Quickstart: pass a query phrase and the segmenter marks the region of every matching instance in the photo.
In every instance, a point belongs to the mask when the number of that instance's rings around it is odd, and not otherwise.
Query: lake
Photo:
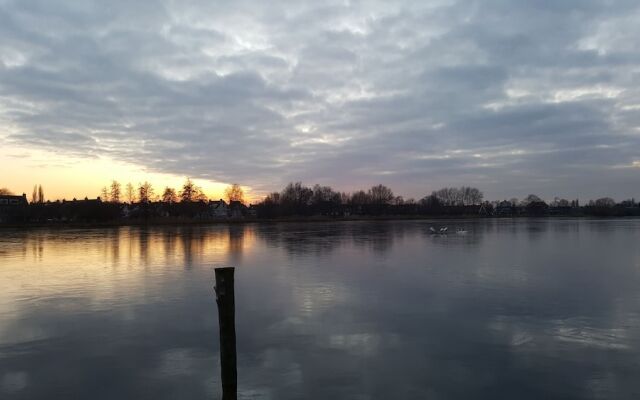
[[[627,399],[640,397],[640,220],[539,219],[301,223],[81,229],[0,230],[0,399],[217,399],[220,395],[217,309],[213,290],[215,266],[235,266],[239,399]],[[431,235],[429,227],[449,226],[449,236]],[[456,228],[466,228],[467,234],[455,234]]]

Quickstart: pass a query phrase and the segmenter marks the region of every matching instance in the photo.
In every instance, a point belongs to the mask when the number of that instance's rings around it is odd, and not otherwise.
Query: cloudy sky
[[[212,191],[230,182],[242,183],[256,195],[278,189],[291,180],[332,185],[341,191],[384,183],[406,197],[419,197],[444,185],[474,185],[492,199],[536,193],[548,199],[554,196],[589,198],[610,195],[618,199],[640,195],[640,7],[638,0],[425,1],[407,2],[324,1],[302,2],[131,0],[0,0],[0,185],[28,193],[34,182],[44,184],[57,196],[92,195],[110,179],[139,181],[148,178],[160,185],[190,176]]]

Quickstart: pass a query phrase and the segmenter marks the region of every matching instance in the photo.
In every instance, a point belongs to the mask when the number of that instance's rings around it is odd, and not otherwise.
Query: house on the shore
[[[22,220],[25,218],[28,205],[26,194],[23,193],[21,196],[17,195],[0,195],[0,223],[5,222],[14,222]]]
[[[116,204],[110,205],[107,208],[108,203],[104,203],[100,197],[93,199],[86,197],[83,199],[78,199],[74,198],[70,201],[64,200],[53,208],[58,208],[59,210],[57,217],[63,220],[74,221],[102,221],[111,219],[119,216],[119,208]],[[49,211],[48,213],[45,206],[44,214],[52,214]],[[40,215],[37,219],[43,219]]]
[[[541,216],[548,215],[549,211],[549,207],[547,203],[543,201],[533,201],[526,205],[525,209],[528,216]]]
[[[498,203],[495,209],[495,215],[500,216],[511,216],[515,214],[516,208],[515,210],[515,205],[510,202],[510,201],[505,200]]]
[[[240,218],[244,217],[247,212],[247,206],[245,206],[242,202],[238,201],[230,201],[228,209],[229,209],[229,217],[234,218]]]
[[[210,213],[213,218],[227,218],[229,215],[229,208],[226,202],[222,199],[216,201],[209,201],[209,205]]]
[[[566,216],[570,215],[574,212],[574,208],[570,206],[560,205],[552,205],[554,206],[549,206],[548,211],[549,215],[558,216]]]
[[[257,218],[258,214],[258,210],[256,205],[250,204],[246,211],[248,217],[255,218]]]
[[[480,207],[478,211],[478,214],[482,216],[490,216],[494,215],[495,210],[491,203],[487,201],[480,205]]]

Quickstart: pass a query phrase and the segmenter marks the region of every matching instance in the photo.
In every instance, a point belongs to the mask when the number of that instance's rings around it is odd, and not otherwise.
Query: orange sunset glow
[[[0,147],[0,165],[12,167],[3,170],[2,182],[0,186],[5,187],[18,194],[26,193],[29,197],[35,185],[41,184],[45,191],[46,199],[51,201],[86,197],[93,198],[98,197],[102,188],[111,184],[112,180],[119,181],[123,186],[130,182],[136,187],[145,180],[153,184],[156,192],[161,192],[166,187],[180,188],[185,180],[185,176],[149,171],[145,167],[111,159],[105,156],[95,156],[91,158],[66,155],[18,146],[10,146]],[[204,179],[193,179],[194,183],[200,187],[208,198],[215,199],[224,198],[224,190],[231,184]],[[258,199],[249,187],[243,187],[247,201]]]

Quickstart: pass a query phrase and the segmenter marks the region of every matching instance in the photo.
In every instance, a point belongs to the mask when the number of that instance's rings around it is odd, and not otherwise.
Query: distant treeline
[[[578,200],[568,200],[556,197],[552,202],[547,203],[532,193],[521,200],[515,198],[501,201],[485,201],[482,191],[473,187],[447,187],[433,192],[416,201],[412,198],[405,199],[401,196],[395,196],[391,189],[383,185],[376,185],[367,190],[360,190],[350,193],[334,191],[331,187],[318,185],[309,187],[297,182],[288,184],[282,191],[269,194],[265,199],[256,205],[258,217],[275,218],[295,216],[329,216],[336,217],[394,215],[403,216],[536,216],[629,216],[640,215],[640,208],[633,198],[619,203],[608,197],[590,201],[582,207]]]
[[[152,185],[147,181],[135,187],[129,183],[122,194],[120,183],[114,181],[102,190],[101,196],[94,199],[51,201],[45,201],[42,185],[35,186],[30,203],[25,196],[13,196],[5,189],[0,189],[0,222],[99,222],[125,220],[165,220],[270,219],[305,217],[348,218],[387,216],[480,216],[487,217],[542,216],[640,216],[640,207],[633,198],[619,203],[608,197],[592,200],[581,206],[578,199],[570,200],[559,198],[547,203],[534,194],[523,198],[498,201],[486,201],[481,191],[474,187],[445,188],[435,191],[418,200],[396,196],[388,186],[376,185],[366,190],[358,190],[350,193],[335,191],[331,187],[322,185],[306,186],[299,182],[291,182],[281,191],[271,193],[256,203],[247,206],[241,186],[234,184],[225,190],[225,200],[209,200],[191,180],[187,179],[179,191],[169,187],[165,188],[160,195],[156,195]]]
[[[391,189],[383,185],[376,185],[367,190],[360,190],[349,193],[334,191],[331,187],[318,185],[308,187],[299,182],[288,184],[282,191],[269,194],[264,200],[257,204],[258,215],[267,218],[274,218],[292,216],[311,216],[315,215],[326,216],[395,215],[415,215],[426,214],[433,215],[440,213],[447,215],[477,214],[483,199],[483,193],[477,189],[469,187],[453,188],[444,188],[429,195],[418,201],[411,198],[405,199],[401,196],[395,196]]]

